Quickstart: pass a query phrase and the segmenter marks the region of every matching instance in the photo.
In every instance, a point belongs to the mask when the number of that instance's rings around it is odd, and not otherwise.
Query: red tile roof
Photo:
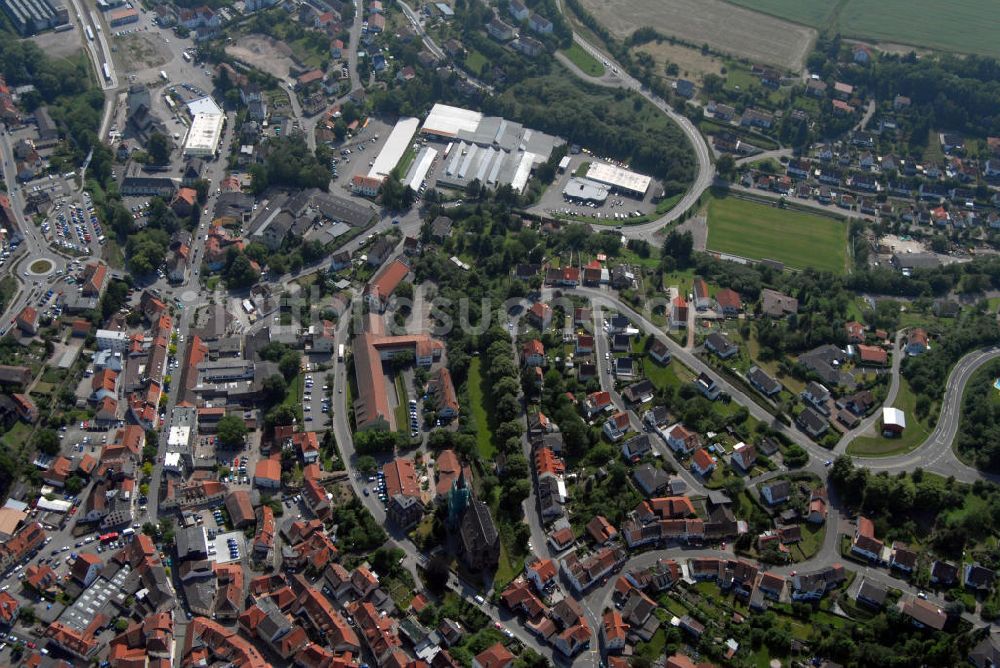
[[[397,458],[383,466],[383,473],[385,477],[386,493],[390,498],[398,494],[419,498],[420,492],[414,463],[412,459]]]
[[[483,651],[475,657],[476,662],[483,668],[504,668],[514,662],[514,655],[508,650],[501,643],[497,643]]]

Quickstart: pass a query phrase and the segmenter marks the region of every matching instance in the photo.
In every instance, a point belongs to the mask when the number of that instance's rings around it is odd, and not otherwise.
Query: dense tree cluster
[[[231,449],[239,448],[244,445],[247,432],[246,424],[243,419],[235,415],[227,415],[219,420],[217,427],[217,436],[221,444],[225,447]]]
[[[345,504],[336,505],[333,511],[332,521],[341,527],[338,537],[338,545],[352,552],[361,554],[370,553],[380,547],[384,546],[388,538],[383,528],[376,522],[372,516],[355,496]]]
[[[995,361],[988,364],[975,374],[967,384],[961,408],[961,422],[955,443],[959,453],[979,467],[993,472],[1000,471],[1000,398],[994,385],[995,380],[1000,377],[1000,362]]]
[[[933,403],[940,399],[944,392],[948,375],[955,364],[963,355],[977,348],[995,343],[999,333],[995,315],[980,313],[966,315],[960,319],[958,323],[937,339],[927,352],[915,357],[908,357],[904,362],[901,369],[902,374],[908,381],[918,396],[916,410],[920,417],[927,416]]]
[[[269,138],[264,146],[266,157],[265,163],[253,165],[250,169],[253,191],[258,194],[265,192],[269,187],[278,186],[293,188],[318,188],[325,191],[328,189],[331,173],[327,166],[319,161],[315,154],[310,152],[303,136],[298,133],[287,136]]]
[[[484,104],[488,112],[518,121],[528,126],[559,136],[586,147],[598,154],[619,158],[629,163],[633,169],[651,174],[662,181],[667,196],[683,192],[693,179],[695,171],[694,154],[685,136],[677,125],[663,118],[662,113],[636,94],[619,90],[611,91],[581,83],[570,77],[546,77],[526,80],[508,89],[506,93],[486,100]]]
[[[840,68],[839,77],[884,101],[892,101],[897,94],[911,98],[911,106],[900,114],[914,130],[913,134],[915,141],[920,135],[919,128],[923,128],[922,140],[926,141],[928,129],[946,128],[982,137],[1000,135],[1000,62],[992,58],[974,55],[962,56],[946,54],[933,57],[918,57],[912,52],[900,55],[882,52],[870,66]],[[810,71],[825,71],[834,67],[842,48],[838,38],[820,42],[816,51],[809,57]]]

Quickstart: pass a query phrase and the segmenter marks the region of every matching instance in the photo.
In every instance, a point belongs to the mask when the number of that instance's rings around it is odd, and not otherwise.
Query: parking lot
[[[352,178],[356,175],[367,175],[375,159],[384,146],[385,141],[394,125],[371,117],[367,126],[358,130],[353,137],[342,144],[332,146],[337,154],[331,161],[330,166],[334,173],[333,179],[342,187],[349,191]]]
[[[576,201],[566,197],[563,192],[566,184],[583,163],[597,161],[618,164],[611,160],[600,159],[584,153],[571,155],[570,166],[562,173],[558,174],[555,180],[546,190],[537,204],[533,207],[534,211],[555,215],[582,216],[626,224],[630,219],[656,212],[655,196],[660,191],[660,184],[653,180],[644,198],[640,199],[612,191],[605,202],[601,204]]]
[[[367,480],[370,485],[363,488],[363,494],[366,496],[372,495],[378,497],[383,504],[387,503],[387,495],[386,490],[385,477],[380,468],[376,474],[368,476]]]
[[[89,193],[84,192],[79,195],[68,195],[60,196],[51,212],[41,225],[41,229],[46,239],[54,249],[72,252],[81,255],[100,254],[100,248],[105,242],[105,235]]]
[[[327,379],[327,372],[315,371],[317,372],[307,372],[304,378],[303,401],[303,411],[306,428],[312,430],[317,430],[326,425],[328,420],[332,419],[331,395],[333,386]]]

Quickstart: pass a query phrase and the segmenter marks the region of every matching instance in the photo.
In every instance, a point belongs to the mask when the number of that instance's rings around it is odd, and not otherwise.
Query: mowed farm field
[[[650,26],[666,36],[673,36],[697,45],[706,44],[717,51],[797,71],[802,67],[816,34],[813,29],[758,12],[740,8],[721,0],[580,0],[584,7],[616,37],[622,39],[632,34],[638,27]]]
[[[972,53],[1000,57],[1000,23],[998,3],[994,0],[952,0],[945,2],[930,0],[842,0],[838,3],[827,0],[728,0],[733,4],[820,29],[831,28],[845,37],[873,40],[962,53]]]
[[[846,271],[847,257],[847,224],[828,217],[790,210],[729,197],[722,199],[712,199],[708,206],[708,250],[731,254],[752,259],[772,259],[782,262],[787,266],[800,269],[809,267],[841,274]]]

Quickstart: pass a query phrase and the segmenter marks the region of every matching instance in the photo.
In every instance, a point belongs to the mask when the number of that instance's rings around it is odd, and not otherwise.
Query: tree
[[[227,415],[220,419],[217,426],[217,436],[221,444],[228,448],[235,448],[243,446],[247,432],[246,425],[242,419],[234,415]]]
[[[146,147],[148,153],[153,164],[160,165],[164,165],[169,162],[172,149],[169,138],[165,135],[155,131],[150,137]]]
[[[736,164],[734,158],[729,153],[721,155],[716,163],[716,168],[719,175],[728,181],[732,181],[736,173]]]
[[[74,475],[65,481],[65,490],[71,494],[78,494],[83,489],[84,481],[79,477]]]
[[[272,405],[282,402],[287,395],[287,384],[284,378],[281,374],[273,374],[264,379],[262,386],[263,395],[266,403]]]
[[[299,373],[301,366],[301,354],[295,351],[289,351],[283,354],[278,364],[279,370],[285,379],[289,380],[294,377]]]
[[[429,589],[434,592],[440,593],[445,591],[450,575],[450,570],[448,560],[443,556],[439,555],[432,558],[428,563],[425,573],[425,580]]]
[[[34,440],[35,448],[45,454],[54,456],[59,454],[60,446],[58,435],[54,430],[48,429],[40,429],[36,434]]]
[[[361,473],[369,474],[373,473],[377,468],[377,463],[375,459],[368,455],[364,455],[357,458],[356,466]]]
[[[677,267],[681,268],[685,268],[690,265],[693,251],[693,238],[690,230],[679,234],[676,230],[672,230],[665,238],[662,248],[662,255],[673,259]]]
[[[251,262],[245,254],[237,253],[225,273],[225,278],[228,285],[233,288],[247,288],[257,283],[260,278],[260,273],[251,263]]]

